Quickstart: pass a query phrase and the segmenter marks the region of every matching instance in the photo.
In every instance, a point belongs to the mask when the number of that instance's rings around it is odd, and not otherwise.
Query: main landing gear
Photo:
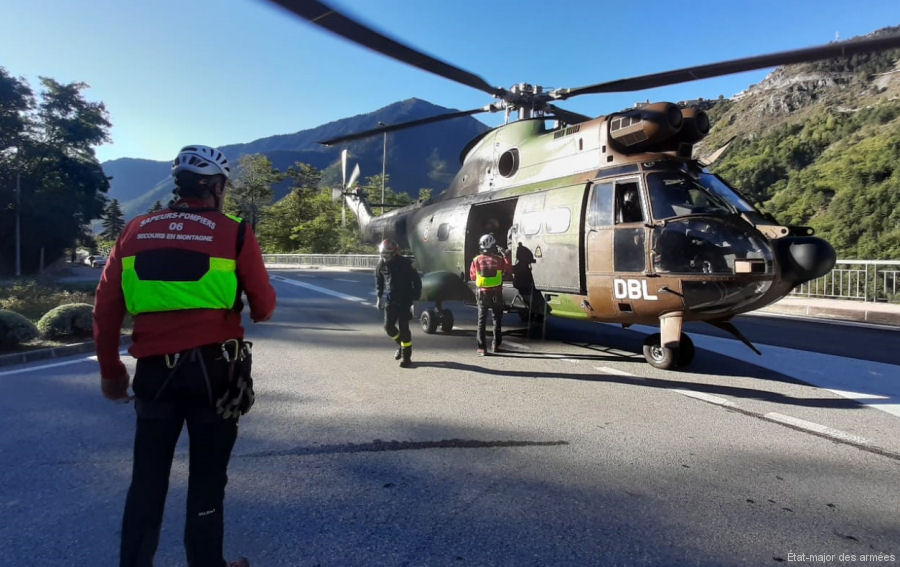
[[[443,332],[450,332],[454,324],[454,317],[451,310],[442,308],[439,301],[434,308],[423,310],[420,320],[423,331],[427,334],[434,334],[439,327]]]

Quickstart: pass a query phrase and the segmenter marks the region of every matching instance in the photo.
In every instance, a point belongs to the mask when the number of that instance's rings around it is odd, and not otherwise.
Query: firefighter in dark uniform
[[[502,341],[502,333],[501,324],[504,307],[502,292],[502,282],[505,277],[510,277],[512,269],[508,256],[499,251],[496,240],[493,234],[489,233],[483,235],[479,240],[479,246],[481,253],[472,260],[470,267],[470,279],[475,281],[476,287],[477,310],[476,353],[481,356],[486,355],[486,324],[488,311],[492,313],[493,323],[493,334],[491,348],[492,353],[498,351]]]
[[[221,213],[230,168],[224,155],[216,149],[200,145],[183,147],[172,166],[177,196],[168,208],[134,218],[124,229],[111,252],[97,288],[94,312],[94,334],[104,396],[115,401],[128,401],[129,375],[119,356],[120,331],[126,310],[134,317],[130,354],[137,359],[133,388],[137,416],[132,480],[127,496],[121,533],[120,566],[151,566],[159,539],[173,453],[185,423],[190,437],[190,458],[184,541],[189,566],[246,567],[250,564],[245,558],[227,564],[223,557],[224,512],[223,508],[228,462],[237,436],[238,418],[253,403],[249,343],[243,342],[244,330],[241,323],[242,293],[247,295],[252,320],[259,323],[272,317],[276,300],[254,232],[244,221]]]
[[[384,327],[386,334],[398,344],[394,359],[400,360],[400,367],[407,368],[411,366],[412,342],[409,322],[412,317],[411,309],[413,302],[419,299],[421,292],[421,279],[408,257],[400,256],[398,243],[391,239],[384,239],[379,246],[379,253],[381,257],[375,270],[375,279],[377,300],[376,307],[384,310]]]

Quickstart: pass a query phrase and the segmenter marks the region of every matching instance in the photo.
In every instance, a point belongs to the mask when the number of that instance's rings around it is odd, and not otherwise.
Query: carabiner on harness
[[[221,345],[222,356],[226,362],[232,362],[238,360],[241,353],[241,340],[234,338],[224,341]],[[231,345],[233,352],[229,353],[229,345]]]

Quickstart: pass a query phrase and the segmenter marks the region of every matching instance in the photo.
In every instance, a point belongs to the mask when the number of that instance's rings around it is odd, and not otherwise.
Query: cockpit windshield
[[[698,175],[698,182],[706,188],[728,202],[741,212],[748,213],[757,212],[755,208],[751,205],[732,188],[716,175],[707,172],[703,172]]]
[[[682,171],[672,170],[666,171],[649,173],[647,176],[652,213],[655,220],[660,220],[691,215],[729,215],[734,213],[735,209],[717,193],[699,183]]]

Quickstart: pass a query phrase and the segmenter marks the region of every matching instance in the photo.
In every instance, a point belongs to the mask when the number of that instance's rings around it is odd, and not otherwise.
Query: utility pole
[[[385,214],[384,213],[385,191],[385,180],[386,158],[386,139],[387,131],[383,131],[383,150],[382,171],[381,182],[382,186],[381,197],[381,215]],[[386,126],[385,123],[379,121],[378,124],[380,126]]]
[[[17,170],[16,183],[16,197],[15,220],[15,244],[16,248],[15,255],[15,277],[21,277],[21,236],[20,232],[21,184],[21,173]]]

